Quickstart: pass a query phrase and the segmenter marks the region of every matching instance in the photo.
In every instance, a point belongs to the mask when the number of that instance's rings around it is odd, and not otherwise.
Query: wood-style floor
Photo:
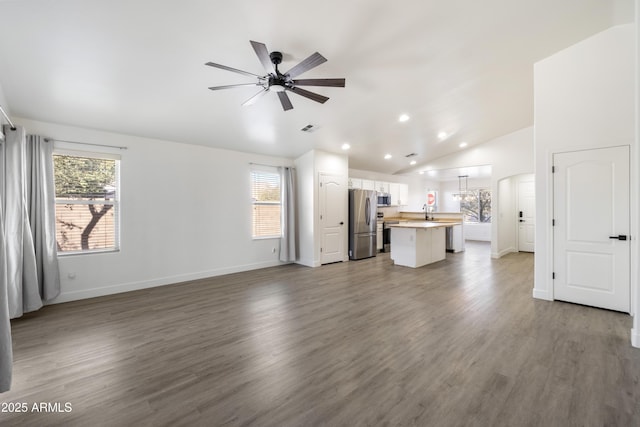
[[[48,307],[13,322],[15,364],[13,389],[0,397],[3,409],[10,403],[28,403],[29,413],[0,413],[1,426],[361,426],[640,426],[640,350],[630,347],[631,316],[559,302],[533,300],[533,255],[521,253],[491,261],[487,244],[472,243],[462,254],[447,254],[447,260],[417,269],[394,266],[386,254],[371,259],[312,268],[290,265]],[[49,413],[32,412],[33,403],[69,403],[71,412]]]

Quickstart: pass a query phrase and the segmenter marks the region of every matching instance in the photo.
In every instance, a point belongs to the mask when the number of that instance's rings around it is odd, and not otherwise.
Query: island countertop
[[[400,228],[406,228],[423,229],[444,227],[448,227],[457,226],[462,224],[461,222],[429,221],[410,221],[406,222],[402,222],[397,224],[388,224],[387,227]]]

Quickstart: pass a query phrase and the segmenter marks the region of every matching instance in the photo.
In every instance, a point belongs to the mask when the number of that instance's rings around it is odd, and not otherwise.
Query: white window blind
[[[95,157],[91,155],[53,154],[56,198],[56,237],[59,253],[78,253],[115,250],[119,249],[119,159]]]
[[[251,191],[253,215],[252,218],[252,232],[253,238],[272,238],[281,236],[281,211],[280,178],[280,173],[260,170],[251,170]]]

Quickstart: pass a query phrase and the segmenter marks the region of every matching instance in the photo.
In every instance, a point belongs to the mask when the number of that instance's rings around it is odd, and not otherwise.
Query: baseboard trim
[[[640,330],[636,329],[631,329],[631,343],[633,347],[640,348]]]
[[[496,253],[492,253],[492,256],[491,254],[492,259],[498,259],[510,253],[512,253],[517,252],[514,247],[509,247],[511,248],[503,249],[503,250]]]
[[[321,266],[320,262],[312,260],[299,260],[295,263],[301,265],[308,267],[313,267],[311,268],[319,267]]]
[[[86,299],[127,292],[174,284],[184,282],[229,274],[284,265],[288,264],[278,261],[269,261],[267,262],[242,265],[200,272],[157,278],[142,281],[119,284],[89,289],[63,292],[55,299],[47,302],[47,305]]]
[[[553,299],[548,291],[544,291],[537,289],[533,289],[533,293],[532,294],[534,299],[540,299],[549,301],[553,301]]]

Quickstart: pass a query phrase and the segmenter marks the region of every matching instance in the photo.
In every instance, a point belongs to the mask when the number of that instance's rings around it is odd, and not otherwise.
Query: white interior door
[[[319,202],[321,237],[321,249],[320,258],[321,264],[343,261],[345,252],[346,224],[346,207],[348,202],[346,190],[343,177],[335,175],[324,174],[320,174]]]
[[[518,181],[518,225],[519,229],[518,238],[518,250],[522,252],[534,252],[535,240],[535,185],[532,176],[531,180],[522,180]]]
[[[556,154],[553,158],[555,168],[554,179],[554,295],[555,299],[626,312],[630,312],[630,245],[629,241],[630,217],[629,190],[629,147],[613,147]]]

